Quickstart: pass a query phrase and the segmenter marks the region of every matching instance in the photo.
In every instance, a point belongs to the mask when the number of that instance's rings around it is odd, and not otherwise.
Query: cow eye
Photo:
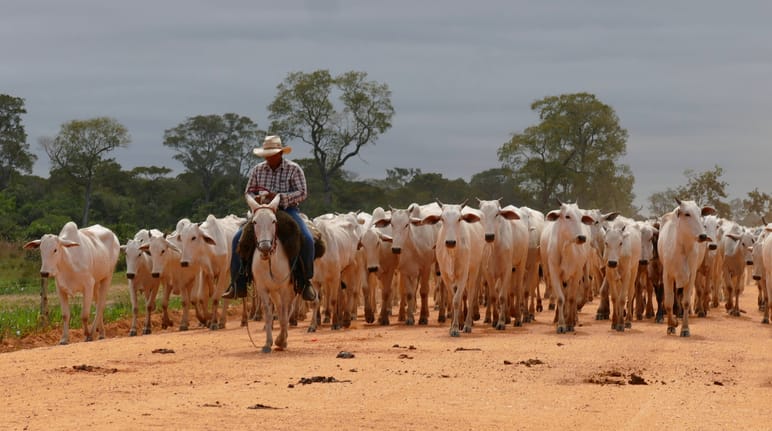
[[[571,216],[570,215],[566,215],[565,218],[567,219],[571,219]]]
[[[686,218],[687,217],[691,217],[691,214],[689,213],[685,213]]]

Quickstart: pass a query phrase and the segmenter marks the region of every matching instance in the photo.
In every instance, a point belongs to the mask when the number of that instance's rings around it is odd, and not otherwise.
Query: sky
[[[650,194],[686,184],[685,169],[701,172],[722,167],[730,198],[742,198],[754,188],[772,194],[772,169],[766,168],[772,155],[772,1],[484,1],[334,1],[166,0],[162,1],[4,0],[0,20],[0,92],[24,99],[27,114],[22,117],[31,151],[39,156],[32,173],[47,178],[50,165],[38,139],[55,136],[65,122],[108,115],[127,127],[132,138],[129,147],[110,153],[126,170],[139,166],[164,166],[182,172],[172,150],[162,145],[163,133],[193,116],[233,112],[251,118],[262,129],[269,128],[268,107],[288,73],[327,69],[334,75],[353,70],[366,72],[369,80],[388,84],[395,113],[391,128],[344,166],[362,178],[386,178],[386,170],[396,167],[419,169],[469,181],[474,174],[500,166],[496,152],[513,135],[539,122],[530,104],[547,96],[587,91],[614,109],[628,135],[627,153],[620,161],[629,165],[635,177],[636,205],[646,208]],[[285,142],[294,148],[291,158],[311,157],[307,143]]]

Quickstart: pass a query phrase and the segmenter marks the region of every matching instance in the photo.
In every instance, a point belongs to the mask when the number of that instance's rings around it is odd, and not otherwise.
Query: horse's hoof
[[[262,353],[271,353],[272,350],[270,346],[264,346],[262,349]]]

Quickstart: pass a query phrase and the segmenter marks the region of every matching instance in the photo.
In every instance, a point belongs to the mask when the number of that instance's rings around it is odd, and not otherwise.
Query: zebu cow
[[[539,250],[539,243],[545,220],[544,214],[536,210],[526,207],[520,207],[519,210],[521,220],[525,221],[528,228],[529,237],[524,284],[524,291],[526,295],[526,300],[528,304],[528,312],[523,321],[530,322],[535,318],[535,311],[542,312],[542,302],[539,294],[540,268],[541,261]]]
[[[137,336],[138,303],[137,298],[139,291],[143,293],[145,299],[146,317],[142,334],[151,334],[151,315],[155,308],[156,297],[160,283],[160,279],[152,277],[152,260],[150,255],[140,247],[148,244],[152,237],[149,231],[143,229],[124,245],[119,246],[126,256],[126,274],[132,307],[132,321],[129,333],[130,336]],[[160,235],[161,231],[155,231],[155,235]]]
[[[752,250],[753,268],[752,277],[757,283],[759,294],[758,302],[759,310],[765,313],[767,322],[762,321],[762,323],[768,323],[769,319],[768,311],[769,309],[769,297],[767,289],[766,268],[763,255],[763,249],[766,238],[769,233],[765,228],[760,232]]]
[[[723,257],[722,262],[723,264],[722,271],[725,287],[727,291],[726,309],[730,315],[740,317],[739,298],[740,294],[743,292],[745,283],[745,267],[753,264],[751,253],[754,241],[754,238],[751,232],[745,228],[740,226],[735,223],[723,236],[721,249]]]
[[[40,239],[28,242],[24,245],[25,249],[39,248],[42,262],[40,272],[42,278],[54,277],[61,308],[63,324],[63,333],[59,344],[67,344],[69,340],[69,327],[70,315],[69,298],[80,292],[83,296],[81,319],[86,341],[91,341],[97,329],[101,340],[105,335],[103,316],[107,293],[120,252],[120,244],[115,234],[101,225],[94,225],[80,229],[72,222],[67,222],[58,235],[46,234]],[[96,314],[90,330],[87,324],[93,300],[96,304]]]
[[[498,200],[479,200],[479,207],[486,245],[482,262],[482,274],[490,292],[488,309],[493,304],[498,305],[490,321],[497,330],[504,330],[509,312],[508,299],[514,293],[514,326],[522,326],[522,312],[525,307],[524,278],[526,271],[526,263],[528,256],[529,234],[527,225],[520,221],[520,216],[516,208],[512,206],[502,208]]]
[[[218,321],[218,308],[221,296],[230,281],[230,260],[232,239],[242,222],[238,217],[230,216],[220,219],[210,214],[204,223],[192,223],[186,226],[180,234],[182,244],[180,262],[183,267],[190,267],[197,276],[192,297],[199,320],[203,320],[212,330],[225,327],[227,304],[227,299],[223,301],[223,309]],[[209,305],[211,300],[212,307],[210,312]]]
[[[446,205],[441,205],[441,214],[429,214],[422,219],[421,224],[430,225],[443,222],[437,235],[435,249],[437,262],[445,286],[453,296],[453,317],[450,329],[450,335],[456,337],[460,335],[459,322],[462,311],[462,299],[469,289],[467,296],[470,300],[476,297],[480,271],[482,263],[484,242],[484,230],[480,223],[481,213],[477,210],[460,205]],[[467,333],[472,332],[473,314],[469,309],[463,329]]]
[[[689,321],[689,312],[697,270],[704,256],[706,246],[705,242],[711,240],[705,232],[701,217],[715,213],[715,209],[707,206],[701,208],[693,201],[683,201],[676,199],[678,206],[672,211],[662,216],[658,245],[659,258],[662,264],[662,275],[664,290],[664,311],[667,315],[668,321],[667,334],[675,334],[677,322],[673,312],[675,289],[684,288],[681,304],[683,312],[683,319],[680,336],[685,337],[690,336]]]
[[[428,324],[429,312],[428,306],[429,280],[435,257],[434,249],[436,237],[434,226],[422,224],[423,215],[439,213],[436,203],[423,206],[413,203],[406,209],[391,209],[390,217],[385,215],[379,218],[373,218],[373,225],[381,228],[391,225],[392,233],[392,252],[398,256],[398,263],[397,267],[400,278],[400,284],[406,293],[407,307],[405,322],[408,326],[415,324],[416,293],[419,292],[421,297],[421,308],[418,323],[423,325]],[[382,309],[378,322],[382,325],[389,325],[389,317]],[[382,293],[384,298],[390,297],[391,286],[382,286],[387,292]]]
[[[153,236],[147,244],[143,244],[140,248],[148,252],[151,259],[151,276],[162,283],[164,287],[164,296],[162,302],[162,328],[164,329],[173,325],[168,313],[169,298],[172,293],[178,294],[182,297],[183,309],[179,330],[184,331],[189,329],[189,314],[192,291],[197,275],[193,268],[181,266],[180,261],[181,252],[177,243],[172,240],[173,234],[165,236]]]
[[[764,275],[759,277],[767,282],[765,282],[767,300],[762,321],[763,324],[770,324],[770,311],[772,308],[772,282],[769,281],[772,280],[772,233],[772,224],[767,224],[765,228],[766,235],[763,240],[762,251],[761,251],[764,269]]]
[[[270,353],[274,342],[272,333],[273,325],[273,308],[275,307],[278,313],[280,331],[275,343],[277,350],[284,350],[287,346],[288,328],[292,302],[295,295],[294,291],[291,265],[283,243],[277,236],[277,211],[280,200],[279,194],[267,205],[260,204],[247,193],[246,200],[252,212],[251,221],[246,225],[253,227],[257,245],[251,264],[254,287],[262,302],[265,321],[266,340],[261,352]],[[295,238],[297,250],[301,248],[299,230]],[[316,324],[316,316],[313,317],[312,324]],[[315,302],[318,309],[318,298]]]
[[[586,248],[587,234],[581,224],[589,226],[595,222],[594,218],[583,213],[575,203],[570,204],[562,203],[560,209],[551,211],[547,214],[546,220],[551,223],[546,223],[541,237],[540,246],[541,259],[545,279],[550,285],[552,293],[557,299],[556,318],[557,322],[557,333],[573,332],[577,322],[577,300],[586,262]]]
[[[326,244],[326,250],[324,255],[314,261],[314,275],[311,281],[317,291],[321,293],[322,299],[329,302],[327,308],[331,316],[331,329],[336,330],[349,325],[351,317],[343,302],[341,304],[342,294],[341,290],[345,272],[347,276],[356,277],[356,272],[353,267],[357,264],[357,248],[359,241],[357,234],[359,226],[357,220],[352,216],[327,214],[315,218],[314,222]],[[315,304],[314,317],[309,328],[310,332],[316,331],[317,325],[318,307]]]
[[[364,231],[359,243],[365,255],[365,264],[368,274],[368,289],[365,295],[365,319],[367,323],[373,323],[376,304],[375,297],[376,287],[381,285],[381,314],[389,316],[392,298],[390,294],[393,280],[398,261],[397,256],[391,250],[391,225],[380,228],[373,225],[372,219],[382,219],[391,215],[382,208],[378,207],[373,210],[372,218],[369,226]],[[389,286],[389,288],[382,287]]]
[[[703,216],[703,224],[706,233],[712,240],[708,242],[705,254],[699,268],[695,282],[695,312],[698,317],[706,317],[712,302],[717,308],[719,299],[718,294],[719,290],[721,269],[718,249],[719,235],[719,219],[714,215]]]
[[[636,319],[642,321],[645,312],[646,317],[650,318],[654,316],[653,301],[653,295],[654,287],[650,277],[649,265],[653,265],[656,257],[655,250],[655,244],[659,231],[649,220],[645,222],[637,222],[638,228],[641,234],[641,253],[637,277],[636,277],[634,298]]]
[[[605,278],[608,285],[612,306],[611,325],[613,329],[622,332],[625,327],[630,328],[632,319],[632,307],[636,281],[641,254],[641,235],[635,223],[631,220],[619,217],[609,227],[604,236],[604,262],[606,266]],[[625,308],[628,312],[625,317]]]

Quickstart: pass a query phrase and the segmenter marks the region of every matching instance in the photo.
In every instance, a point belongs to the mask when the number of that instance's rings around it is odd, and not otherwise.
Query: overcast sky
[[[514,134],[539,121],[529,104],[546,96],[588,91],[613,108],[629,133],[626,158],[635,176],[636,204],[645,206],[648,195],[686,183],[684,170],[706,171],[721,165],[731,198],[743,197],[755,188],[772,193],[772,141],[772,1],[382,1],[148,1],[22,0],[3,2],[0,22],[0,92],[25,99],[27,113],[23,118],[31,148],[39,157],[33,173],[48,177],[49,160],[37,143],[41,136],[55,136],[64,122],[110,115],[130,129],[131,145],[112,154],[125,169],[153,165],[182,170],[163,143],[163,132],[194,116],[232,112],[252,118],[263,129],[269,126],[266,107],[276,95],[276,87],[290,72],[328,69],[334,75],[352,70],[365,71],[370,79],[390,86],[395,114],[392,128],[344,167],[364,178],[385,178],[387,168],[401,167],[441,173],[447,178],[469,180],[473,174],[499,166],[495,151]],[[310,157],[308,145],[292,141],[293,157]]]

